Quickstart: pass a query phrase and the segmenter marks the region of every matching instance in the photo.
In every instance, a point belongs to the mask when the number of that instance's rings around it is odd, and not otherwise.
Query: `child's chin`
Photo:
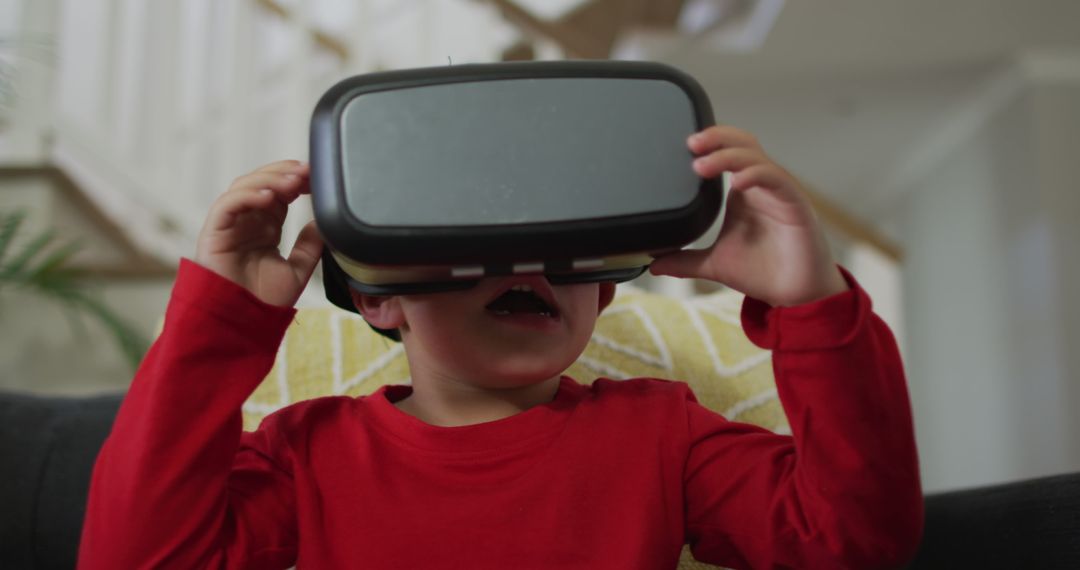
[[[561,375],[573,362],[564,363],[555,358],[519,357],[498,359],[498,362],[489,362],[477,377],[485,378],[485,384],[491,388],[515,388],[533,385]]]
[[[545,368],[508,367],[495,371],[490,371],[487,377],[493,388],[518,388],[537,384],[545,381],[560,375],[563,370],[553,370]]]

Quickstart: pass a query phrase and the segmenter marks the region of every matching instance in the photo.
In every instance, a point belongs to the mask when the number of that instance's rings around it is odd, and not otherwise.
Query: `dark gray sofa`
[[[0,467],[0,569],[69,569],[74,567],[89,481],[94,459],[110,428],[123,395],[110,395],[87,398],[47,398],[0,393]],[[1080,569],[1080,474],[1071,474],[927,496],[924,541],[917,556],[908,569]]]
[[[91,470],[99,448],[108,434],[123,394],[108,395],[85,398],[44,398],[7,393],[0,394],[0,500],[0,569],[74,569]]]

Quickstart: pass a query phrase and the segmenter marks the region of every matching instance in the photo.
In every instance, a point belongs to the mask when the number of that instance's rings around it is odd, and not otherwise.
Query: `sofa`
[[[701,403],[732,419],[752,423],[781,433],[788,430],[772,376],[770,354],[752,345],[741,331],[738,315],[741,299],[729,291],[682,301],[625,287],[598,321],[592,341],[568,373],[584,383],[601,376],[613,377],[644,376],[676,378],[689,382]],[[124,395],[108,394],[84,398],[43,397],[0,392],[0,466],[0,569],[74,568],[91,470],[97,453],[105,438]],[[926,521],[923,544],[908,568],[1080,568],[1080,473],[928,495],[926,499]],[[372,332],[357,316],[335,309],[302,309],[287,332],[274,367],[243,408],[245,429],[253,429],[267,413],[300,400],[330,394],[358,395],[370,393],[383,384],[408,381],[408,368],[401,347]],[[685,551],[680,569],[716,568],[694,561]]]
[[[54,570],[74,568],[90,476],[97,451],[103,442],[122,398],[122,393],[85,398],[52,398],[0,392],[0,462],[3,466],[0,486],[0,568]],[[1080,569],[1080,472],[927,496],[924,541],[910,569]]]
[[[112,394],[83,398],[40,397],[13,393],[0,393],[0,503],[0,569],[74,569],[92,467],[98,451],[107,436],[122,399],[122,394]]]

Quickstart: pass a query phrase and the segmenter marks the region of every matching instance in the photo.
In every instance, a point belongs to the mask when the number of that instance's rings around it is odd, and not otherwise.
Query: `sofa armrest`
[[[919,552],[908,568],[979,568],[983,570],[1000,568],[1013,570],[1019,568],[1080,568],[1080,472],[984,487],[928,495],[925,500],[925,523],[924,537]]]

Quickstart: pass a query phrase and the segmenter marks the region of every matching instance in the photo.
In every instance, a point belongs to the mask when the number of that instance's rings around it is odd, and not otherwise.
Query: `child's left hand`
[[[713,280],[774,306],[793,306],[814,301],[845,291],[848,287],[837,267],[811,205],[797,179],[769,158],[753,135],[730,126],[712,126],[688,138],[689,149],[698,156],[692,167],[703,178],[717,178],[726,170],[732,175],[724,222],[717,241],[708,249],[673,252],[656,259],[651,266],[652,274]]]

